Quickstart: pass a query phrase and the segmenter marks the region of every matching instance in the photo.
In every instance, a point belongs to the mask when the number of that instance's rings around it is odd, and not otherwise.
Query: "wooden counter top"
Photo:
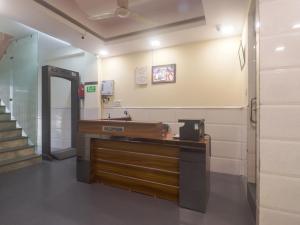
[[[79,133],[88,133],[105,135],[116,136],[130,137],[143,138],[150,138],[159,139],[163,137],[164,133],[163,124],[158,122],[159,123],[153,123],[139,122],[131,121],[109,120],[80,120],[79,123]]]
[[[198,147],[202,145],[208,144],[209,139],[206,137],[198,141],[193,141],[174,139],[172,134],[164,132],[162,123],[150,123],[146,122],[126,121],[101,120],[81,120],[79,123],[79,133],[83,133],[104,135],[108,135],[122,140],[122,137],[127,139],[127,140],[139,142],[139,141],[146,142],[158,143],[172,145],[180,145],[193,146]],[[116,131],[109,132],[103,131],[103,126],[108,126],[120,128],[124,128],[124,132],[114,132]]]

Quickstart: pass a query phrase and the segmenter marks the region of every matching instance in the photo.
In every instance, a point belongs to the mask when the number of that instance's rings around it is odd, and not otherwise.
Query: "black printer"
[[[178,122],[180,123],[184,123],[184,124],[179,130],[179,138],[180,140],[184,140],[199,141],[205,134],[205,123],[204,125],[205,120],[203,119],[197,120],[183,119],[179,119]]]

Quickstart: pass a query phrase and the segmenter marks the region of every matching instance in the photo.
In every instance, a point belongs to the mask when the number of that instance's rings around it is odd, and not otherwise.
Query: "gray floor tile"
[[[119,189],[106,186],[99,184],[88,184],[77,182],[75,174],[75,158],[62,161],[44,162],[39,165],[8,173],[0,174],[0,225],[37,225],[254,225],[254,221],[249,207],[243,192],[240,177],[217,174],[212,174],[211,185],[211,191],[207,213],[205,214],[185,209],[179,208],[175,203],[138,194]]]

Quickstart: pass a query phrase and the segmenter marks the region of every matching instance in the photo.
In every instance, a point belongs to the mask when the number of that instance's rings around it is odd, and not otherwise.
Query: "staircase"
[[[16,121],[11,119],[10,113],[6,113],[5,106],[0,106],[0,173],[15,170],[41,162],[41,156],[35,153],[35,146],[28,144],[28,138],[22,136],[22,129],[16,127]]]

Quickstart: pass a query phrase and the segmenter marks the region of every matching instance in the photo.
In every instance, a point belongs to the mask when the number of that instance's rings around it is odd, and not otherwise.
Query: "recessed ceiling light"
[[[285,46],[279,46],[275,48],[276,53],[277,52],[281,52],[285,50]]]
[[[151,39],[150,44],[153,48],[159,47],[161,44],[159,40],[152,40]]]
[[[259,29],[261,26],[260,22],[258,20],[255,25],[256,29]]]
[[[100,50],[99,54],[102,56],[108,56],[109,52],[105,49],[101,49],[103,50]]]
[[[228,35],[233,34],[235,29],[234,28],[232,25],[217,25],[217,31],[221,32],[223,35]]]
[[[292,27],[292,29],[299,29],[300,27],[300,23],[296,24],[295,23]]]

